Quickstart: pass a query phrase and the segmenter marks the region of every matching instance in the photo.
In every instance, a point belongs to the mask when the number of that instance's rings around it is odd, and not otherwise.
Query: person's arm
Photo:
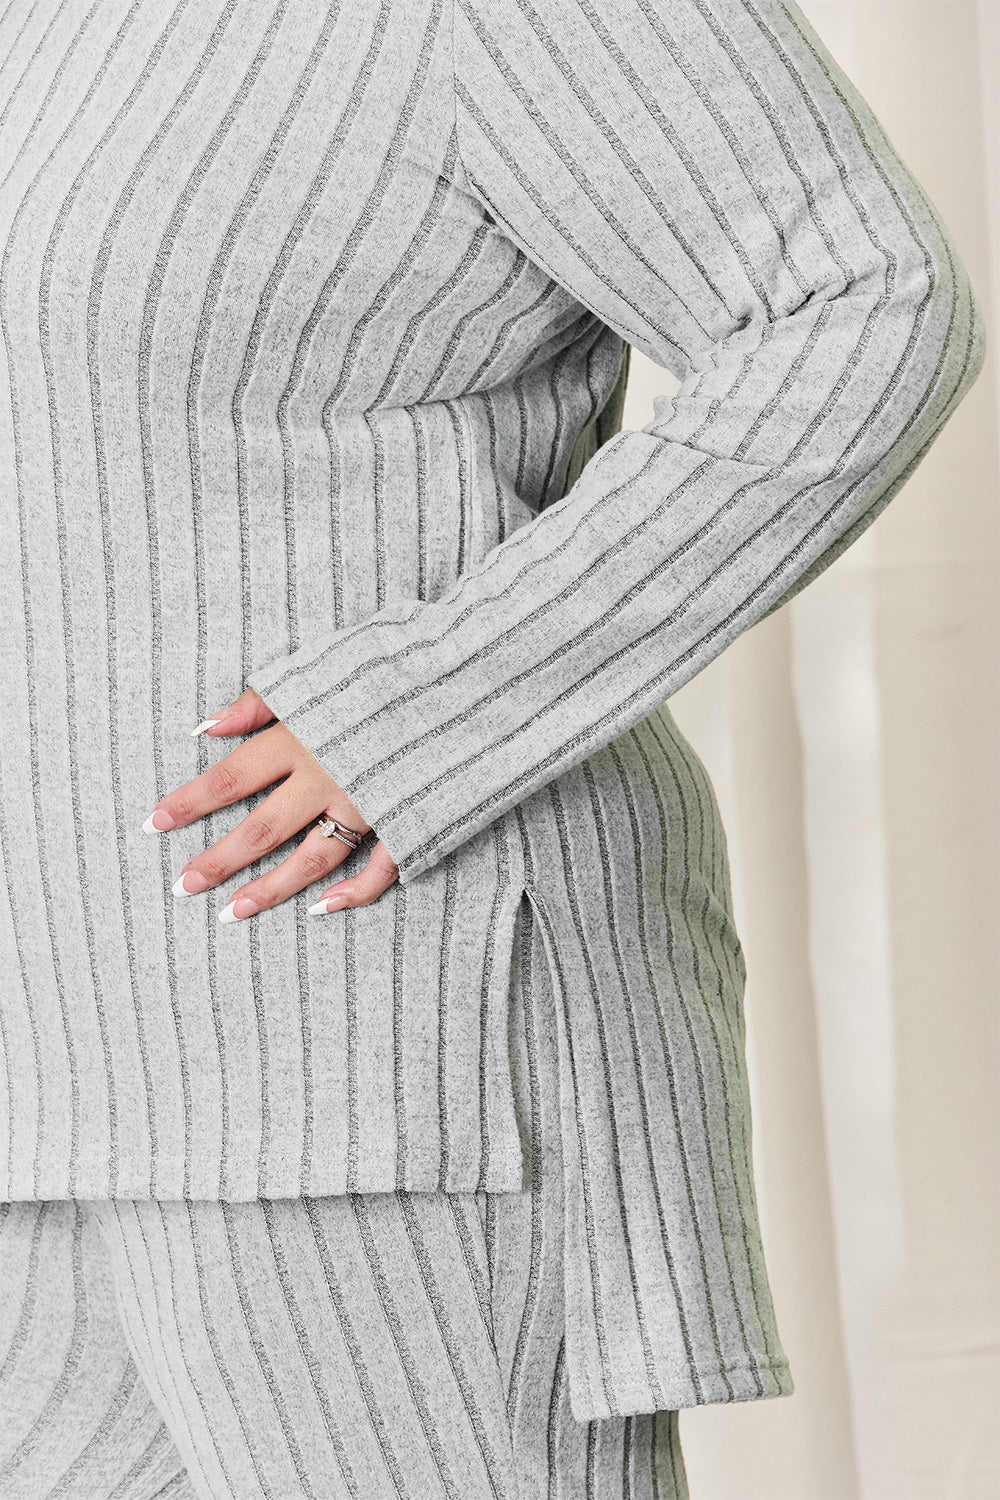
[[[565,495],[503,541],[433,601],[399,601],[344,629],[320,631],[295,651],[256,669],[247,680],[336,780],[384,842],[405,884],[549,781],[623,733],[819,573],[874,520],[915,467],[980,371],[985,355],[984,315],[942,220],[866,105],[794,4],[759,0],[455,0],[455,103],[463,187],[530,258],[634,346],[682,379],[675,396],[657,398],[654,421],[608,439]]]

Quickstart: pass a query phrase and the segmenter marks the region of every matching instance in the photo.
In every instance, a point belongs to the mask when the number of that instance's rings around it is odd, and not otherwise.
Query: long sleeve
[[[247,680],[338,781],[385,843],[406,883],[552,779],[623,733],[823,570],[876,518],[914,469],[983,367],[985,322],[966,270],[938,214],[853,85],[790,0],[545,0],[454,0],[454,118],[460,152],[459,181],[501,233],[601,320],[682,382],[675,396],[658,398],[653,422],[609,438],[562,497],[502,541],[434,601],[399,600],[347,628],[316,632],[295,651],[256,669]]]

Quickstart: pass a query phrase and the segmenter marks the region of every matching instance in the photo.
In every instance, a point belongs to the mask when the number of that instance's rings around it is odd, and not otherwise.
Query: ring
[[[321,814],[317,821],[320,833],[326,837],[335,836],[354,850],[363,842],[364,834],[349,828],[327,814]]]

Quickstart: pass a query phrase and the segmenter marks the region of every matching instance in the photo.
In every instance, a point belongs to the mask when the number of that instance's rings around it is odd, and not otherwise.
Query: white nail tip
[[[182,874],[174,884],[172,888],[172,893],[176,896],[184,896],[194,894],[186,889],[183,884],[184,875]]]
[[[326,899],[322,899],[307,909],[307,914],[328,914],[328,909]]]
[[[192,737],[201,733],[211,726],[221,722],[221,718],[211,718],[204,721],[198,726],[190,732]]]
[[[161,831],[154,826],[153,821],[153,814],[151,814],[143,824],[142,827],[142,831],[146,833],[157,833]]]
[[[235,914],[233,909],[236,898],[234,897],[219,914],[218,920],[222,923],[234,922],[240,920]]]

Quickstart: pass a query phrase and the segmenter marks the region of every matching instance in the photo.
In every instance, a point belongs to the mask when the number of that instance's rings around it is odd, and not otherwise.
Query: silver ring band
[[[364,834],[347,827],[328,815],[322,813],[317,821],[320,832],[325,837],[336,837],[353,849],[357,848],[363,840]]]

